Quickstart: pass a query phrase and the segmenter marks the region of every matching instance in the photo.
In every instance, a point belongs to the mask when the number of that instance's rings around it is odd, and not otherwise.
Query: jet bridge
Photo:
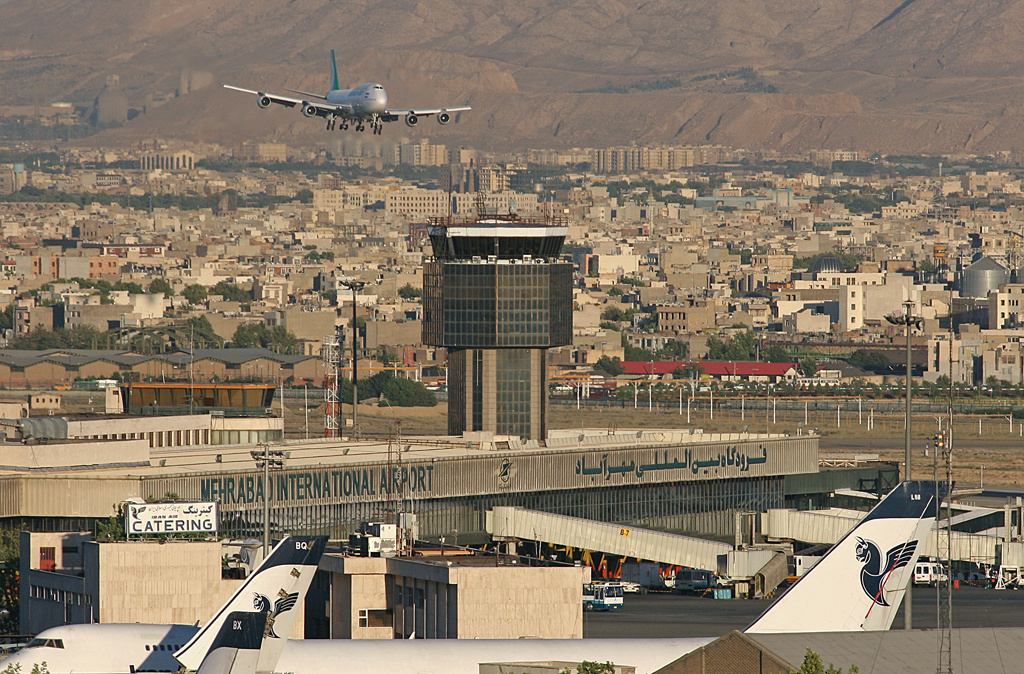
[[[661,563],[701,569],[716,570],[719,564],[718,557],[733,550],[733,545],[691,537],[508,506],[498,506],[486,512],[486,530],[495,540],[506,539],[533,540]]]
[[[859,511],[834,508],[820,511],[800,511],[784,509],[771,509],[761,514],[760,533],[770,540],[796,540],[808,543],[833,544],[837,542],[859,523],[867,513]],[[953,516],[952,555],[955,560],[991,564],[998,563],[1000,547],[1005,547],[1003,526],[987,528],[976,532],[956,530],[956,526],[1002,513],[994,509],[958,506]],[[938,556],[935,535],[929,535],[921,543],[920,553],[923,558]],[[939,525],[946,526],[944,518]]]

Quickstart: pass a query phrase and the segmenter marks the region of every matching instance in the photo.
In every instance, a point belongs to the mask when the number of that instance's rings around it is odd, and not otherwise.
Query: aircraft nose
[[[386,110],[387,106],[387,93],[383,90],[378,90],[374,99],[375,107],[377,112],[382,112]]]

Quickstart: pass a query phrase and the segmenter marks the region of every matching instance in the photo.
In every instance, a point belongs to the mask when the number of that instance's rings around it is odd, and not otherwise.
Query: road
[[[752,600],[717,600],[660,593],[643,596],[626,595],[622,609],[615,612],[584,613],[584,638],[651,638],[718,637],[732,630],[742,630],[767,608],[768,603]],[[953,627],[1024,627],[1024,591],[962,588],[953,592]],[[928,588],[915,588],[913,595],[915,628],[934,628],[936,623],[936,590]],[[895,618],[894,627],[903,628],[902,608]]]

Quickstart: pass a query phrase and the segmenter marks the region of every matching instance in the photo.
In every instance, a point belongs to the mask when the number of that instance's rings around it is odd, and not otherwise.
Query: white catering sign
[[[215,533],[217,529],[217,502],[198,502],[196,503],[167,503],[127,504],[126,525],[128,535],[139,534],[203,533]]]

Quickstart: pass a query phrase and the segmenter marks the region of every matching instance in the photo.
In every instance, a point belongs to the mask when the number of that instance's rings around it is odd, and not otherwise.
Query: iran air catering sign
[[[128,535],[157,534],[205,533],[217,533],[217,504],[213,502],[198,502],[196,503],[167,503],[127,504],[126,525]]]

